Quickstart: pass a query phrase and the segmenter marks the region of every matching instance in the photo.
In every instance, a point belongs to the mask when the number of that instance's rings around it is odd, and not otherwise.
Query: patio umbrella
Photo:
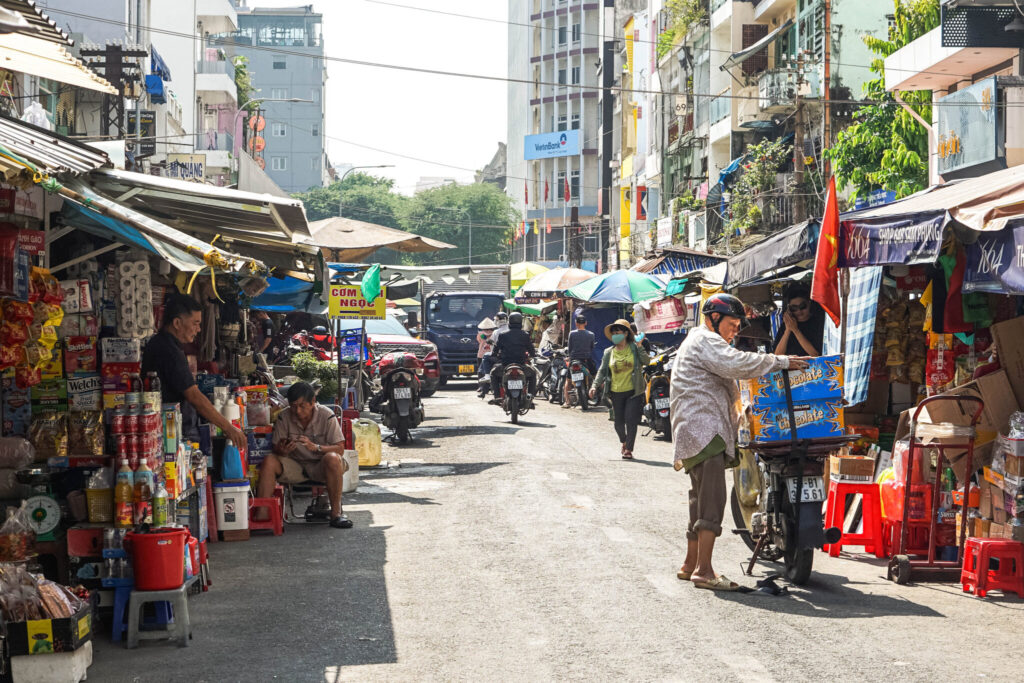
[[[510,282],[511,288],[514,292],[527,281],[533,277],[549,270],[547,267],[537,263],[524,261],[518,263],[512,264],[510,274]]]
[[[516,298],[533,298],[548,299],[558,296],[565,290],[593,277],[594,273],[576,268],[554,268],[533,277],[526,281],[516,293]]]
[[[629,270],[617,270],[593,277],[565,291],[565,296],[595,303],[635,303],[663,296],[665,287],[660,280],[647,274]]]

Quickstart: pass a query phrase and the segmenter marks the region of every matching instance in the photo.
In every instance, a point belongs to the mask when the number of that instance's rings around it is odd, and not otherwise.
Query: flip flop
[[[740,588],[739,584],[733,582],[723,575],[720,575],[713,580],[709,581],[693,581],[695,588],[729,592],[736,591]]]
[[[681,568],[677,573],[677,578],[681,580],[687,581],[691,579],[692,571],[686,571]]]

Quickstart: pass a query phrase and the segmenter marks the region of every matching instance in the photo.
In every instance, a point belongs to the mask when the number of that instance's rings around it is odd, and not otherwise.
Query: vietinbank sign
[[[579,130],[568,130],[549,133],[525,136],[524,141],[524,160],[530,160],[579,155]]]

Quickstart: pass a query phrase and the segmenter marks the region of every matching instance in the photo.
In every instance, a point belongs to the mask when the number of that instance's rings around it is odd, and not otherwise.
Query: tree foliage
[[[467,263],[469,254],[469,228],[473,223],[473,263],[506,263],[510,249],[508,242],[518,218],[509,197],[492,184],[448,185],[419,193],[411,197],[396,193],[393,180],[357,172],[347,174],[343,181],[292,195],[304,203],[308,221],[313,221],[338,216],[407,231],[456,245],[455,249],[416,254],[403,254],[382,248],[373,258],[382,263],[398,264]]]
[[[872,104],[859,108],[855,114],[855,123],[839,133],[835,143],[823,155],[833,164],[838,188],[852,187],[854,198],[878,189],[890,190],[903,197],[923,189],[928,183],[928,134],[926,129],[885,90],[884,58],[940,25],[939,0],[895,0],[895,15],[886,39],[864,36],[865,44],[877,55],[870,67],[879,77],[865,84],[864,95]],[[901,93],[902,99],[926,121],[931,120],[931,91],[911,91]]]
[[[758,226],[765,218],[762,212],[762,206],[768,206],[757,201],[776,186],[776,175],[792,155],[792,145],[779,140],[765,140],[748,146],[743,168],[743,173],[731,191],[730,207],[732,216],[730,225],[733,229],[744,232]]]
[[[231,60],[234,67],[234,79],[236,90],[237,101],[239,105],[246,104],[245,109],[251,112],[256,110],[258,103],[254,102],[249,102],[253,97],[257,91],[253,84],[252,74],[248,69],[248,58],[241,56],[236,56]]]

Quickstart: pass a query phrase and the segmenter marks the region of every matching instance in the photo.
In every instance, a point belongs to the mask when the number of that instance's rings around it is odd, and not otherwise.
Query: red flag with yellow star
[[[835,179],[830,177],[825,208],[820,230],[813,273],[811,292],[811,299],[818,302],[836,325],[840,324],[840,303],[838,283],[839,225],[839,214],[836,197]]]

